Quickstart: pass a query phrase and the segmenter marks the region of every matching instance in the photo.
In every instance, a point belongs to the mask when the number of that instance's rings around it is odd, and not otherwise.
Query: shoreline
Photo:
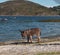
[[[33,39],[33,43],[27,43],[27,39],[21,39],[19,40],[11,40],[2,42],[1,40],[0,45],[1,46],[2,45],[6,45],[17,44],[18,45],[19,44],[23,44],[21,45],[26,44],[33,44],[37,43],[37,39]],[[53,37],[42,37],[40,43],[39,44],[43,43],[56,42],[60,42],[60,36],[57,36]]]
[[[60,16],[60,15],[0,15],[1,16]]]

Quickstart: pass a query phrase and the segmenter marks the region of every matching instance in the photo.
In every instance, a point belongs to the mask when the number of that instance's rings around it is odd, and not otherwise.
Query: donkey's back
[[[40,35],[40,31],[41,32],[39,28],[34,28],[30,29],[30,34],[33,35]]]

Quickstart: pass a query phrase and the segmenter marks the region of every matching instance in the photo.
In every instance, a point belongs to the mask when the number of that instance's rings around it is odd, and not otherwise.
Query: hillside
[[[59,16],[60,14],[60,6],[56,6],[52,8],[57,11]]]
[[[46,15],[59,15],[57,14],[59,13],[54,10],[53,9],[42,6],[39,4],[34,3],[29,1],[21,0],[18,0],[14,1],[9,1],[2,3],[0,3],[0,15],[21,15],[19,16],[23,15],[22,16],[27,15],[31,16],[30,15],[32,16],[33,15],[43,15],[41,16]]]

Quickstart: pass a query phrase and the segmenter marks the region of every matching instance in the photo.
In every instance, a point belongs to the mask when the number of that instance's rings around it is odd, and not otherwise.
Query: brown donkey
[[[25,31],[20,31],[21,33],[22,38],[28,37],[27,38],[27,42],[29,42],[29,39],[32,43],[32,39],[33,35],[36,35],[38,40],[38,42],[40,42],[40,38],[41,32],[39,28],[30,28],[32,29],[23,30]]]

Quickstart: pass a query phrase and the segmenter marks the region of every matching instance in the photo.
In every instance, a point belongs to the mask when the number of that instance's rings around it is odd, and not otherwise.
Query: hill
[[[9,1],[2,3],[0,3],[0,15],[18,15],[22,16],[29,15],[30,16],[35,15],[39,16],[39,15],[43,16],[44,15],[58,15],[58,12],[57,11],[50,8],[45,7],[39,4],[34,3],[29,1],[23,0],[16,0],[14,1]]]
[[[60,14],[60,6],[56,6],[52,8],[57,11],[59,16]]]

